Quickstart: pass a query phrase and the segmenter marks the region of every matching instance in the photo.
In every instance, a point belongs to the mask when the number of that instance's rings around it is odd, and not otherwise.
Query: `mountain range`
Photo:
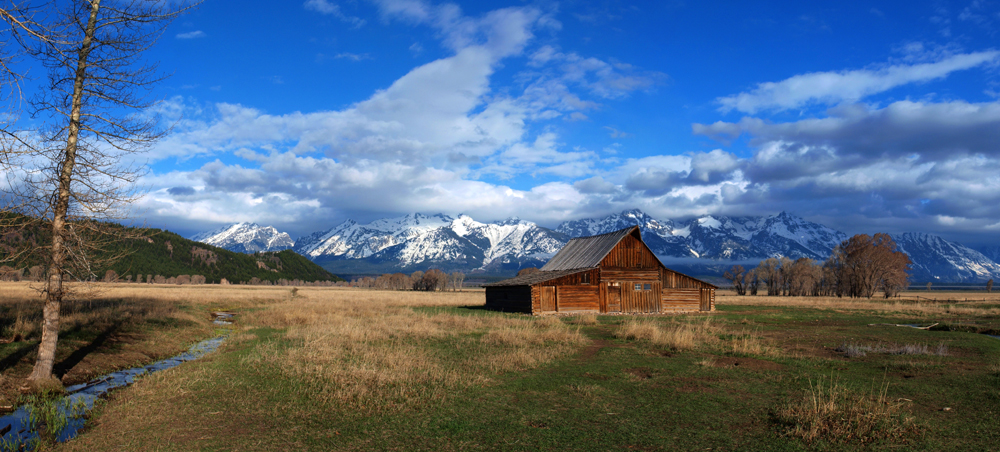
[[[252,223],[237,223],[192,238],[235,251],[271,250],[265,246],[289,247],[332,272],[346,274],[405,272],[434,268],[500,275],[514,274],[520,268],[540,267],[572,238],[600,234],[636,225],[640,227],[645,242],[669,267],[695,275],[717,275],[735,263],[754,265],[762,259],[779,256],[825,260],[836,246],[848,237],[844,233],[784,212],[768,216],[708,216],[682,221],[656,219],[639,210],[634,209],[599,218],[567,221],[552,230],[517,218],[487,223],[479,222],[466,215],[459,216],[414,214],[362,224],[348,220],[328,230],[314,233],[292,242],[289,236],[271,227],[261,227]],[[997,258],[930,234],[905,233],[892,235],[899,248],[908,253],[913,262],[911,282],[980,282],[1000,276],[1000,265]],[[996,247],[982,250],[1000,255]]]
[[[262,251],[280,251],[292,248],[296,242],[286,233],[277,231],[274,227],[269,226],[263,227],[255,223],[234,223],[215,230],[201,233],[195,235],[189,238],[196,241],[237,252],[250,254]]]

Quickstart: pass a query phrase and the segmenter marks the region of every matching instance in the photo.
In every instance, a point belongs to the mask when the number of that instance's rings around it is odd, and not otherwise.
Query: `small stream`
[[[172,368],[186,362],[198,359],[216,350],[227,337],[223,335],[197,343],[181,354],[144,366],[117,371],[82,384],[73,385],[66,388],[67,395],[54,402],[67,419],[67,424],[57,436],[57,441],[62,442],[74,438],[83,427],[85,422],[84,414],[93,409],[96,400],[110,391],[131,384],[137,377]],[[0,417],[0,450],[13,450],[32,449],[39,436],[30,424],[31,413],[28,406],[22,406],[10,414]],[[212,313],[217,325],[232,325],[234,313]]]

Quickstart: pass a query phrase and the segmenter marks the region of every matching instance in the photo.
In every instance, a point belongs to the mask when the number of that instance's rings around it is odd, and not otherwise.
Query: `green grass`
[[[246,357],[265,343],[279,350],[293,345],[282,329],[250,329],[243,340],[234,340],[223,352],[147,379],[135,388],[121,392],[94,414],[93,431],[62,447],[83,450],[144,448],[156,444],[166,450],[703,450],[989,450],[1000,441],[1000,347],[1000,340],[970,333],[867,326],[872,323],[927,323],[927,319],[800,308],[723,306],[713,315],[720,343],[745,331],[759,336],[780,353],[764,356],[733,353],[718,345],[678,351],[647,343],[614,338],[613,330],[629,316],[601,316],[598,325],[579,327],[596,344],[541,367],[495,376],[489,384],[464,388],[393,410],[366,411],[319,403],[311,396],[315,388],[289,377],[273,366],[246,366]],[[898,405],[901,414],[912,418],[913,428],[900,435],[872,436],[864,443],[847,438],[804,439],[788,434],[790,418],[777,415],[784,408],[810,395],[820,379],[834,380],[852,396],[878,394]],[[849,359],[834,350],[844,343],[947,344],[949,355],[870,355]],[[458,361],[476,359],[477,348],[460,348],[466,337],[431,339],[422,344]],[[511,316],[471,308],[417,308],[417,312],[478,316]],[[150,425],[125,420],[142,407],[156,406],[163,418]],[[687,317],[662,316],[646,319],[666,325]],[[980,319],[997,327],[997,319]],[[571,317],[560,320],[573,326]]]

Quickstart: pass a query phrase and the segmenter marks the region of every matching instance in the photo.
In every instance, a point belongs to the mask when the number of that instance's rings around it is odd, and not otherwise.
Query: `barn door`
[[[700,311],[711,311],[711,289],[704,289],[704,288],[700,290]]]
[[[607,308],[607,312],[614,313],[621,312],[621,287],[619,283],[609,283],[608,290]]]
[[[556,312],[556,286],[541,286],[540,299],[541,297],[541,310],[543,313],[548,312]]]

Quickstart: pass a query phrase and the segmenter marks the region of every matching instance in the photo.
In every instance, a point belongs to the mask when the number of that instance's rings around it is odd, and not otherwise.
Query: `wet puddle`
[[[56,408],[67,420],[66,426],[56,435],[57,441],[62,442],[74,438],[85,423],[84,415],[93,408],[96,400],[110,391],[133,383],[136,377],[175,367],[185,362],[196,360],[216,350],[224,341],[227,336],[219,336],[195,344],[184,353],[144,366],[122,370],[98,378],[86,383],[66,387],[67,395],[55,401]],[[40,417],[40,413],[33,413],[28,405],[20,407],[13,413],[0,417],[0,447],[4,450],[31,450],[38,441],[38,433],[32,426],[32,418]],[[213,323],[220,325],[232,325],[235,314],[228,312],[213,312]]]
[[[232,325],[235,313],[231,312],[212,312],[211,314],[213,317],[213,323],[217,325]]]

